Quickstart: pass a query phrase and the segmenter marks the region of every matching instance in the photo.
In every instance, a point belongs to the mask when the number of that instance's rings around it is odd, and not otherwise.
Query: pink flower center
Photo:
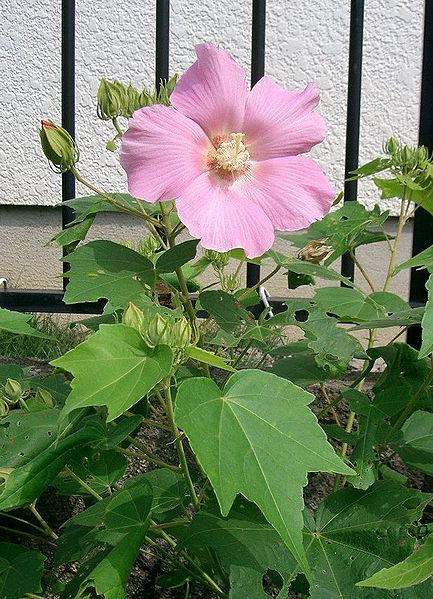
[[[241,174],[245,172],[246,165],[250,158],[249,152],[242,141],[245,135],[242,133],[230,133],[230,137],[224,136],[216,136],[213,140],[215,149],[208,158],[208,164],[209,168],[214,169],[222,176]]]

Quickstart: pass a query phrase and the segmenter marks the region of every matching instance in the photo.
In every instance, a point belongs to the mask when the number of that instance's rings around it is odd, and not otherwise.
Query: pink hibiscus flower
[[[304,91],[287,92],[268,77],[264,77],[248,92],[244,71],[227,53],[211,44],[196,45],[197,60],[180,79],[171,96],[171,106],[155,105],[137,110],[129,122],[129,128],[122,140],[120,161],[128,176],[128,187],[131,195],[148,201],[175,200],[179,217],[194,237],[200,239],[203,247],[221,252],[242,247],[248,257],[257,257],[269,249],[274,242],[274,230],[294,231],[306,227],[329,211],[335,192],[318,166],[311,159],[297,155],[308,151],[325,137],[326,127],[323,118],[313,111],[319,100],[319,92],[313,84],[308,85]]]

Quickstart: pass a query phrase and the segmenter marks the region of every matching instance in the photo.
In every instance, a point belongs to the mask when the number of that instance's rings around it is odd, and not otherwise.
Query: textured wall
[[[0,204],[53,205],[60,199],[60,178],[50,172],[38,146],[36,130],[39,120],[45,117],[60,120],[60,2],[51,0],[1,0],[0,7],[0,92],[5,106],[0,124]],[[154,45],[154,1],[117,0],[77,0],[77,137],[82,153],[81,170],[87,177],[107,189],[119,191],[124,188],[124,178],[115,156],[105,151],[105,142],[111,135],[110,126],[96,119],[94,100],[100,76],[115,77],[138,84],[153,85]],[[316,81],[322,91],[321,111],[329,124],[329,137],[313,153],[335,184],[340,188],[343,174],[346,86],[348,48],[349,0],[330,0],[268,0],[267,73],[289,89],[301,88],[309,81]],[[384,139],[392,133],[411,143],[416,143],[419,95],[422,28],[422,0],[366,0],[363,110],[361,140],[361,160],[367,161],[378,152]],[[247,69],[249,64],[251,16],[249,0],[235,3],[230,0],[172,0],[171,71],[181,72],[194,60],[193,43],[212,41],[229,50]],[[370,188],[361,186],[362,201],[373,204],[375,197]]]

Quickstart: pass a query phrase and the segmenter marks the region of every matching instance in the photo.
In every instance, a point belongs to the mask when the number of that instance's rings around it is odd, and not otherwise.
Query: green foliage
[[[390,482],[381,481],[376,483],[366,491],[347,488],[341,490],[325,499],[319,507],[315,520],[307,514],[307,530],[305,534],[305,543],[308,560],[312,567],[312,576],[313,580],[310,592],[311,599],[321,599],[326,596],[356,599],[368,596],[380,599],[427,599],[433,593],[433,583],[429,582],[408,591],[393,593],[377,591],[369,596],[364,589],[356,587],[356,583],[380,569],[391,566],[401,561],[411,554],[416,540],[408,534],[407,525],[419,519],[425,506],[432,498],[432,494],[423,494],[416,490],[405,488]]]
[[[301,543],[302,515],[302,487],[307,483],[306,472],[319,470],[347,474],[353,473],[335,454],[329,445],[314,416],[307,407],[314,397],[287,381],[269,373],[247,370],[232,375],[221,392],[213,381],[202,378],[189,379],[181,384],[176,398],[176,422],[185,432],[199,461],[210,480],[219,502],[222,514],[227,515],[237,494],[241,493],[259,506],[267,519],[279,533],[304,571],[308,574],[309,568]],[[277,462],[285,475],[281,478],[281,471],[274,468]],[[239,456],[244,456],[243,461],[239,463]]]
[[[129,302],[139,303],[144,294],[145,286],[152,288],[155,283],[155,270],[151,261],[138,253],[124,246],[108,241],[94,241],[78,248],[63,259],[72,266],[68,274],[69,281],[64,298],[65,303],[88,302],[95,301],[101,298],[106,298],[116,307],[124,307]]]
[[[39,337],[45,339],[49,339],[49,336],[37,330],[28,324],[31,319],[31,315],[14,312],[0,307],[0,331],[5,331],[9,333]]]
[[[39,552],[26,547],[9,543],[0,542],[0,597],[11,599],[22,599],[28,593],[37,593],[42,592],[41,581],[44,563],[46,558]]]
[[[199,299],[202,308],[208,312],[214,319],[217,324],[225,331],[231,333],[245,320],[251,318],[247,311],[229,294],[223,291],[206,291],[200,294]]]
[[[135,329],[121,324],[116,325],[101,325],[98,332],[74,349],[68,352],[62,357],[52,362],[53,365],[72,373],[75,377],[71,384],[72,390],[66,401],[63,413],[65,415],[78,408],[89,406],[106,406],[109,422],[122,414],[150,392],[156,384],[169,374],[172,364],[172,351],[166,346],[162,345],[152,349],[146,346],[140,334]],[[89,362],[93,364],[95,371],[88,369]]]
[[[402,459],[410,468],[422,471],[432,476],[433,474],[433,414],[429,412],[418,410],[411,415],[401,428],[401,434],[394,444],[394,447]]]
[[[385,568],[362,581],[356,584],[360,587],[376,587],[384,589],[400,589],[410,587],[421,583],[433,576],[433,537],[429,536],[419,548],[415,547],[413,553],[408,556],[405,560],[389,568]]]

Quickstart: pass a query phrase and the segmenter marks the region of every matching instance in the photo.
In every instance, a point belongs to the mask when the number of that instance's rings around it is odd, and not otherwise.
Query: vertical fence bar
[[[419,128],[419,144],[427,146],[433,153],[433,119],[432,115],[433,95],[433,0],[425,0],[423,54]],[[412,255],[416,255],[431,245],[433,238],[433,217],[424,208],[418,208],[415,213],[413,231]],[[426,270],[411,269],[409,299],[412,305],[424,305],[427,300],[427,291],[425,287],[429,274]],[[413,326],[408,329],[407,339],[408,343],[417,349],[421,346],[421,326]]]
[[[351,0],[350,26],[349,61],[347,103],[346,132],[345,171],[345,179],[349,178],[350,172],[358,168],[359,152],[360,124],[361,100],[362,68],[363,36],[364,8],[364,0]],[[353,201],[357,200],[358,184],[356,180],[353,181],[345,181],[344,190],[344,201]],[[349,254],[342,255],[341,273],[353,281],[354,275],[354,264]]]
[[[75,139],[75,0],[62,0],[61,19],[61,115],[62,125]],[[75,179],[71,172],[62,173],[62,202],[71,199],[75,197]],[[69,206],[62,205],[62,229],[74,219],[74,212]],[[63,270],[64,274],[69,269],[69,265],[63,263]],[[67,279],[63,279],[63,288],[67,283]],[[65,249],[62,254],[65,255]]]
[[[169,76],[169,30],[170,8],[170,4],[169,0],[156,0],[156,45],[155,68],[155,85],[156,89],[160,88],[161,79],[168,80]]]
[[[254,86],[261,77],[263,77],[265,69],[265,40],[266,18],[266,0],[253,0],[252,5],[252,39],[251,62],[251,86]],[[252,287],[260,281],[260,266],[253,264],[247,264],[247,272],[246,283],[247,287]]]

